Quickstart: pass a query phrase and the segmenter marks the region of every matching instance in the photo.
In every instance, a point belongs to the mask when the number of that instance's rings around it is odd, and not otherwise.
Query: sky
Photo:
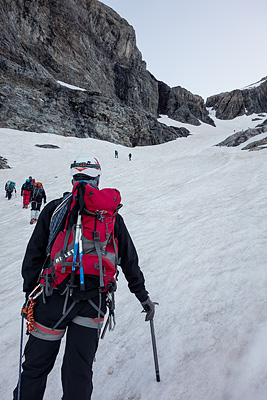
[[[48,201],[61,197],[62,193],[71,189],[69,166],[76,156],[88,150],[98,158],[102,166],[100,188],[114,187],[120,190],[123,206],[120,210],[139,254],[139,260],[151,299],[158,302],[154,322],[161,382],[156,381],[149,323],[145,322],[140,303],[129,291],[122,271],[119,275],[115,314],[117,323],[114,331],[108,332],[100,342],[94,365],[94,389],[92,400],[102,399],[105,392],[110,400],[266,400],[267,386],[267,334],[266,267],[267,251],[266,198],[266,150],[248,152],[242,149],[247,143],[234,148],[214,146],[239,129],[253,127],[261,121],[253,121],[255,115],[238,117],[230,121],[215,120],[216,127],[205,124],[196,127],[169,120],[165,115],[158,121],[175,126],[185,126],[191,130],[191,135],[161,145],[137,147],[133,149],[90,138],[83,139],[50,134],[0,129],[1,156],[7,158],[10,169],[0,170],[0,263],[1,267],[0,292],[1,314],[0,339],[0,399],[10,400],[18,377],[18,372],[21,317],[20,310],[24,300],[22,289],[21,264],[27,243],[34,228],[30,223],[30,209],[23,209],[20,189],[26,178],[30,176],[43,183]],[[44,400],[59,400],[61,396],[60,371],[64,347],[64,340],[55,366],[49,377]],[[7,180],[16,181],[17,191],[9,202],[5,197],[4,186]],[[59,149],[39,148],[36,144],[55,144]],[[118,150],[119,158],[114,158],[114,149]],[[132,154],[132,161],[128,161],[129,150]],[[24,333],[23,340],[24,345],[28,337]],[[256,136],[248,141],[257,141]],[[267,113],[261,119],[267,119]]]
[[[266,0],[227,0],[223,1],[213,0],[116,0],[103,0],[102,2],[112,8],[131,25],[135,28],[137,40],[137,45],[147,65],[147,69],[158,79],[172,87],[181,86],[193,93],[202,96],[205,100],[208,96],[241,88],[258,81],[267,75],[267,56],[266,47],[267,27],[266,23],[267,5]]]

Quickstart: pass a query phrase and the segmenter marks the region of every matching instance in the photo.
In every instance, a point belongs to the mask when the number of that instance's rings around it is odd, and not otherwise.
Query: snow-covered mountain
[[[232,148],[214,146],[236,131],[253,127],[260,122],[253,115],[238,117],[231,121],[215,120],[216,128],[206,124],[194,127],[191,136],[156,146],[137,147],[133,149],[90,138],[81,139],[44,133],[28,133],[0,128],[1,155],[7,159],[11,169],[0,170],[0,218],[1,250],[0,254],[1,276],[1,341],[0,348],[2,357],[0,391],[1,400],[10,400],[18,375],[20,329],[20,309],[24,299],[20,269],[26,245],[34,227],[30,225],[30,210],[23,209],[19,189],[29,175],[43,182],[49,202],[71,188],[69,166],[77,154],[86,152],[96,154],[103,166],[102,187],[116,187],[121,191],[123,207],[121,211],[139,253],[140,262],[152,300],[159,302],[154,322],[157,342],[161,383],[156,382],[149,325],[144,319],[139,302],[128,290],[126,280],[121,272],[116,297],[116,328],[101,340],[94,369],[94,389],[92,400],[104,397],[114,400],[265,400],[267,389],[267,352],[266,341],[267,329],[266,270],[267,248],[266,200],[267,196],[265,163],[266,151],[253,152],[241,151],[242,145]],[[61,399],[60,370],[64,341],[57,362],[49,378],[44,400],[57,400]],[[4,185],[9,178],[17,183],[17,194],[9,201],[5,198]],[[161,115],[160,122],[171,125],[177,123]],[[60,148],[35,147],[36,144],[52,144]],[[119,151],[119,159],[114,158],[114,149]],[[127,160],[129,151],[133,154],[132,161]]]

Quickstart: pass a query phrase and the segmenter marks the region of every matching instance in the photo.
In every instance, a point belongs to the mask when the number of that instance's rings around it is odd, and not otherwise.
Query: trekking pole
[[[79,253],[80,271],[80,290],[85,290],[84,276],[83,259],[83,252],[82,235],[82,229],[81,216],[79,213],[79,225],[80,223],[79,231],[79,235],[78,239],[79,245]],[[78,222],[77,223],[78,225]]]
[[[79,244],[80,226],[80,213],[78,213],[78,217],[77,219],[75,237],[74,244],[73,261],[71,275],[70,282],[70,286],[71,296],[72,294],[72,293],[74,286],[75,279],[76,269],[79,265],[79,264],[77,261],[77,259],[79,251]]]
[[[159,369],[158,359],[156,343],[154,327],[153,319],[151,320],[150,321],[150,325],[151,333],[152,343],[154,359],[155,369],[156,374],[156,378],[157,382],[160,382],[160,378]]]
[[[21,385],[22,361],[22,357],[23,339],[23,333],[24,321],[24,317],[22,313],[21,322],[21,328],[20,343],[20,347],[19,364],[19,372],[18,387],[18,391],[17,400],[20,400]]]

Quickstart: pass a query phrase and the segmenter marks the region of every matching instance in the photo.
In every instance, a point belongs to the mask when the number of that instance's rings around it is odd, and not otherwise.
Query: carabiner
[[[29,295],[28,298],[29,299],[35,299],[41,295],[43,291],[43,286],[40,284],[38,284]],[[40,290],[36,293],[36,292],[38,289]],[[35,292],[36,294],[34,295]]]

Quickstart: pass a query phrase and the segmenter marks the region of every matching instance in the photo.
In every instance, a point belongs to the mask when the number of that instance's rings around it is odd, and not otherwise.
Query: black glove
[[[145,321],[149,321],[153,319],[154,318],[155,310],[155,305],[159,303],[154,302],[153,303],[149,297],[148,297],[146,301],[142,302],[141,303],[144,309],[144,312],[146,312],[146,316]]]

